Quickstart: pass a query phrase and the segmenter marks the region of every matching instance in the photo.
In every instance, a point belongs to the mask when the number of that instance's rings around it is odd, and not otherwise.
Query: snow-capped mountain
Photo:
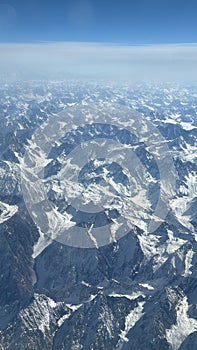
[[[20,350],[25,349],[112,350],[116,349],[149,350],[195,350],[197,338],[197,209],[197,86],[160,85],[118,86],[114,84],[86,84],[44,81],[40,82],[19,82],[11,84],[2,83],[0,87],[0,238],[1,242],[0,275],[0,349]],[[131,120],[126,118],[130,112],[123,115],[124,110],[136,112],[140,119],[136,118],[133,127],[144,131],[137,136],[129,127]],[[112,119],[113,123],[104,122],[103,116],[107,110],[112,114],[118,111],[119,119]],[[74,241],[63,240],[58,227],[64,227],[64,231],[75,237]],[[83,109],[84,123],[80,124],[79,107]],[[59,117],[64,110],[68,113],[64,123]],[[82,228],[87,236],[85,241],[79,239]],[[64,129],[68,119],[72,121],[70,130]],[[45,196],[39,203],[41,188],[40,179]],[[98,117],[97,122],[92,123],[94,113],[90,114],[90,108]],[[80,195],[83,202],[81,208],[75,198]],[[155,223],[154,229],[150,230],[150,221]],[[151,133],[147,126],[152,124]],[[28,206],[30,198],[33,205]],[[108,240],[104,238],[108,231]],[[164,159],[173,160],[166,163]]]

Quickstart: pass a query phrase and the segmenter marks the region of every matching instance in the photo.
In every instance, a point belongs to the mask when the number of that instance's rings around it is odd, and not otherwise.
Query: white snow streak
[[[188,336],[195,331],[197,331],[197,320],[193,319],[194,318],[189,318],[188,313],[189,305],[188,307],[187,297],[184,297],[181,301],[177,307],[177,323],[171,327],[172,328],[166,330],[166,338],[169,344],[171,344],[171,350],[178,350],[181,345],[183,342],[187,337]]]

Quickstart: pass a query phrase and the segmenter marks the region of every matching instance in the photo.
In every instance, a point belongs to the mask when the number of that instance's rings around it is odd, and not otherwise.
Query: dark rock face
[[[33,293],[33,287],[36,280],[35,272],[33,268],[32,249],[32,245],[37,236],[37,231],[28,214],[23,209],[1,225],[0,228],[0,264],[1,268],[0,285],[0,300],[1,324],[1,328],[4,328],[7,321],[22,307],[27,306]]]
[[[196,344],[197,340],[197,332],[195,331],[194,333],[190,334],[187,338],[182,344],[180,348],[180,350],[184,350],[195,349]]]
[[[12,85],[2,84],[0,88],[0,249],[0,350],[81,350],[113,350],[117,349],[148,350],[196,350],[197,318],[197,250],[196,235],[197,173],[196,158],[197,116],[196,87],[153,86],[123,87],[78,86],[57,82],[24,83],[20,82]],[[32,136],[37,128],[54,113],[58,113],[66,106],[83,102],[85,104],[99,101],[107,102],[112,109],[114,103],[124,104],[139,111],[155,125],[166,141],[173,159],[176,172],[176,190],[168,204],[168,215],[155,232],[146,234],[145,225],[149,215],[153,213],[160,194],[159,170],[149,148],[126,130],[99,123],[95,126],[89,125],[72,130],[66,135],[51,149],[47,165],[42,159],[48,200],[61,214],[67,212],[79,226],[85,227],[86,221],[95,227],[100,227],[103,222],[115,223],[121,214],[119,208],[108,210],[106,217],[103,213],[89,216],[67,204],[59,189],[58,175],[66,158],[79,143],[92,141],[97,134],[97,138],[116,139],[121,145],[133,147],[150,180],[146,189],[139,181],[136,187],[147,191],[146,199],[150,205],[148,211],[135,212],[136,206],[128,213],[132,223],[128,234],[117,240],[113,239],[109,245],[85,249],[64,245],[43,234],[30,216],[25,206],[21,184],[22,159]],[[128,176],[114,160],[105,161],[101,158],[97,167],[92,160],[80,170],[78,182],[86,189],[93,184],[100,185],[103,174],[112,179],[116,192],[119,185],[125,192],[130,190]]]

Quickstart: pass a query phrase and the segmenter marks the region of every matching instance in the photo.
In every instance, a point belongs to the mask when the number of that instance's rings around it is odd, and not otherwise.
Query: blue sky
[[[75,0],[0,0],[0,42],[22,42],[57,41],[104,42],[128,44],[139,44],[186,43],[192,43],[197,42],[197,0],[180,1],[176,0],[164,0],[166,1],[154,0]]]

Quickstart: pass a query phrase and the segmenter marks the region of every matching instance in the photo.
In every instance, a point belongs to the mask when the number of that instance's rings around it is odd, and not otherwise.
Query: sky
[[[136,83],[153,82],[178,82],[182,83],[189,82],[197,82],[197,44],[127,45],[110,44],[102,43],[58,42],[48,42],[44,43],[20,43],[15,44],[11,43],[4,43],[0,44],[0,76],[5,74],[10,76],[14,79],[50,79],[54,80],[59,79],[76,79],[100,81],[102,80],[132,82]]]
[[[197,22],[196,18],[197,10],[197,0],[84,0],[0,0],[0,42],[38,42],[48,41],[103,42],[117,43],[135,45],[145,44],[180,43],[192,43],[197,42]]]
[[[0,0],[0,76],[11,75],[13,79],[24,78],[65,78],[102,79],[140,81],[188,81],[197,82],[197,0],[191,0],[156,0],[30,0]]]

